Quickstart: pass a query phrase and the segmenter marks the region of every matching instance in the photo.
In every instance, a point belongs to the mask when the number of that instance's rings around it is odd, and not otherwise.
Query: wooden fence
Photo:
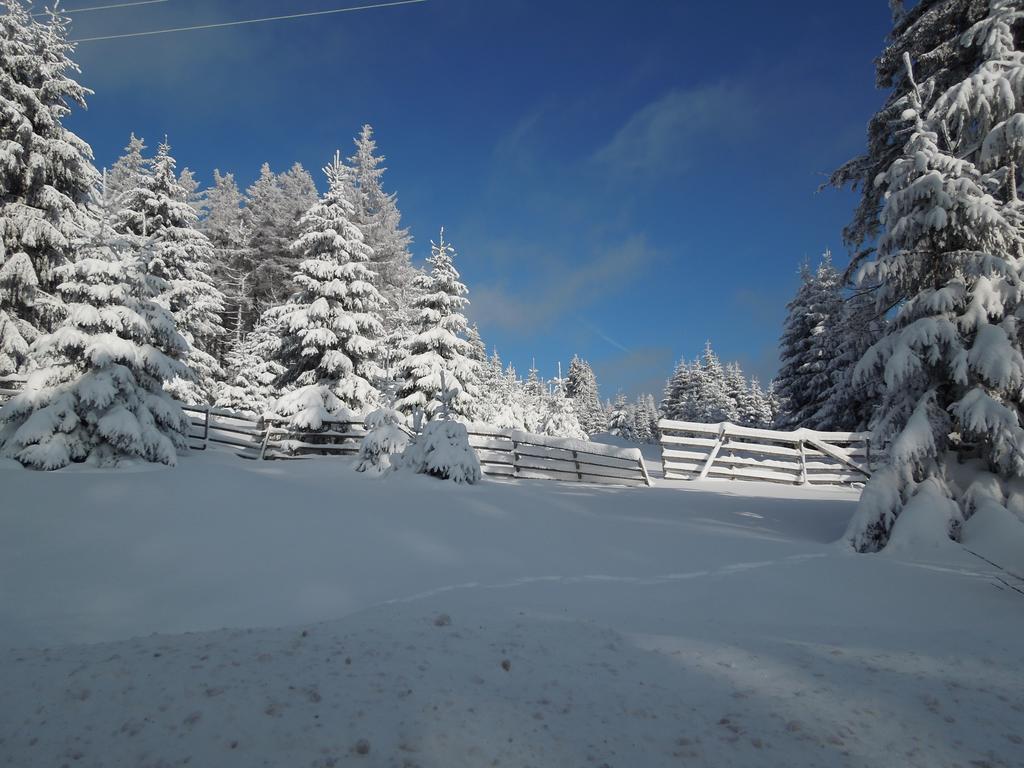
[[[468,426],[471,444],[480,459],[482,471],[488,476],[530,479],[546,479],[604,484],[650,486],[651,482],[640,450],[492,428],[484,425],[472,424]],[[296,430],[284,419],[272,416],[257,417],[208,406],[180,404],[190,422],[189,445],[192,450],[205,450],[212,446],[222,446],[236,450],[241,457],[257,459],[299,458],[315,454],[344,456],[357,453],[366,431],[361,421],[340,420],[332,423],[323,431]],[[24,377],[0,378],[0,403],[14,395],[24,384]]]
[[[24,376],[12,375],[10,376],[0,377],[0,404],[8,400],[20,391],[23,387],[26,380]]]
[[[727,423],[711,424],[663,420],[659,422],[665,479],[689,479],[720,478],[802,484],[848,484],[868,480],[871,470],[871,450],[868,433],[838,432],[820,432],[804,429],[788,432],[743,427]]]
[[[258,458],[262,459],[275,458],[294,458],[311,455],[323,454],[343,456],[357,454],[366,431],[362,421],[340,420],[328,422],[326,429],[317,431],[296,429],[288,424],[287,420],[279,417],[267,416],[264,420],[264,430]]]
[[[471,446],[476,450],[484,474],[497,477],[545,479],[603,484],[651,486],[651,482],[640,450],[545,436],[511,430],[501,430],[479,424],[467,425]]]
[[[211,444],[222,445],[247,451],[258,451],[262,443],[265,431],[260,420],[256,417],[207,406],[196,406],[181,403],[181,407],[190,421],[189,445],[192,450],[204,450]]]

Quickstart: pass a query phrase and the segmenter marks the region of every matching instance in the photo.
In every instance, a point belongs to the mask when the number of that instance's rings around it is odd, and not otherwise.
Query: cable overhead
[[[383,2],[358,6],[269,17],[164,29],[140,32],[111,35],[82,38],[72,41],[77,43],[130,38],[211,29],[312,17],[424,3],[429,0],[393,0],[389,2]]]
[[[73,9],[59,9],[56,15],[68,15],[87,12],[108,10],[170,2],[170,0],[135,0],[132,2],[127,2]],[[35,16],[48,16],[49,12],[32,14]]]

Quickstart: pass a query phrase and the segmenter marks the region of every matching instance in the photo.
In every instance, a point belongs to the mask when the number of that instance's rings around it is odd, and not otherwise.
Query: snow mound
[[[887,554],[913,558],[933,556],[939,553],[955,553],[960,551],[959,545],[950,538],[951,528],[960,526],[962,518],[958,505],[945,494],[936,479],[929,479],[920,485],[893,525],[888,543],[883,552]]]
[[[1024,578],[1024,526],[1016,516],[1000,504],[990,502],[979,505],[975,513],[963,526],[961,541],[967,549],[997,564],[1020,578]]]

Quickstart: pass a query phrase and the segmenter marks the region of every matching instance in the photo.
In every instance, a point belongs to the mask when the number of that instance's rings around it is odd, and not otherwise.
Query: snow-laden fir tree
[[[176,161],[171,154],[170,145],[165,141],[160,146],[147,171],[135,179],[135,186],[121,193],[116,225],[120,233],[149,239],[147,272],[164,281],[166,288],[156,300],[170,310],[179,331],[189,344],[187,363],[193,375],[177,378],[167,383],[167,389],[176,397],[188,403],[212,403],[225,374],[215,355],[225,334],[220,315],[224,310],[224,295],[214,284],[208,271],[214,258],[214,249],[209,239],[197,228],[198,217],[176,175]]]
[[[544,410],[537,431],[549,436],[582,440],[588,440],[589,436],[579,422],[572,400],[565,395],[565,382],[559,378],[555,383],[553,392],[544,400],[543,405]]]
[[[693,420],[704,423],[716,423],[726,421],[735,422],[737,418],[737,410],[735,402],[729,396],[724,369],[717,355],[713,350],[710,341],[706,343],[703,356],[693,372],[692,404],[693,410]]]
[[[252,303],[248,292],[254,267],[248,227],[244,222],[243,197],[232,173],[222,174],[214,169],[214,185],[203,193],[200,228],[211,242],[214,256],[210,268],[211,277],[225,295],[225,310],[222,319],[226,334],[234,338],[236,348],[246,330],[252,325]]]
[[[409,247],[412,239],[407,230],[401,226],[401,215],[397,206],[397,196],[383,191],[382,178],[386,168],[381,165],[385,157],[378,155],[372,127],[368,124],[363,126],[359,136],[354,140],[356,151],[348,160],[352,173],[352,198],[355,211],[356,222],[364,232],[367,244],[373,249],[372,267],[378,276],[378,287],[389,303],[394,303],[403,288],[415,277],[416,271],[412,268]]]
[[[878,287],[877,306],[898,308],[882,339],[870,348],[857,367],[857,378],[877,377],[884,386],[873,422],[877,438],[891,438],[886,466],[871,477],[845,538],[858,551],[876,551],[894,539],[926,532],[958,538],[965,519],[981,505],[1005,505],[1000,480],[1024,476],[1024,433],[1020,421],[1024,366],[1019,330],[1024,296],[1019,265],[1024,255],[1023,226],[1015,192],[1018,144],[992,138],[1015,130],[1024,96],[1024,60],[1015,46],[1014,28],[1024,17],[1016,1],[991,0],[987,17],[963,32],[961,44],[981,51],[982,64],[943,93],[933,94],[914,84],[909,55],[905,119],[911,131],[901,153],[877,181],[885,190],[877,255],[862,267],[861,281]],[[959,487],[946,470],[951,447],[970,452],[982,460],[971,487]],[[992,143],[1005,147],[1008,174],[990,157],[986,173],[975,162]],[[939,503],[952,498],[961,504]],[[980,147],[966,142],[980,139]]]
[[[588,434],[592,435],[605,431],[607,425],[604,410],[601,405],[598,385],[592,368],[588,362],[574,355],[569,367],[566,384],[566,396],[572,399],[580,424]]]
[[[815,274],[813,296],[808,311],[808,321],[812,328],[807,360],[804,369],[805,403],[801,409],[790,414],[791,421],[799,426],[827,430],[833,428],[815,418],[830,395],[832,385],[830,363],[838,354],[840,342],[839,333],[843,303],[840,276],[832,263],[831,252],[826,250]]]
[[[801,283],[793,300],[787,304],[788,313],[780,343],[780,369],[776,382],[779,397],[782,401],[784,412],[779,427],[785,429],[817,426],[816,416],[827,398],[831,387],[828,363],[836,353],[836,337],[833,330],[839,321],[842,305],[840,276],[832,265],[830,252],[826,251],[817,269],[813,272],[805,262],[800,268]]]
[[[741,395],[737,404],[739,423],[744,426],[765,429],[771,429],[774,425],[774,414],[768,394],[763,390],[757,377],[753,377],[750,381],[749,385]]]
[[[415,283],[421,294],[414,305],[418,311],[414,331],[405,343],[406,355],[398,367],[400,379],[396,409],[408,414],[420,409],[427,419],[433,419],[441,406],[442,374],[454,394],[449,405],[451,413],[466,419],[472,418],[475,403],[478,397],[477,383],[481,374],[479,363],[473,359],[473,347],[466,339],[467,323],[463,310],[469,302],[466,296],[468,291],[454,265],[454,249],[445,241],[442,227],[437,244],[432,243],[432,254],[427,260],[430,272],[418,276]]]
[[[0,377],[9,376],[25,369],[29,358],[29,340],[36,338],[37,334],[34,328],[25,321],[11,314],[0,308]]]
[[[220,408],[258,416],[268,411],[272,402],[281,394],[276,384],[285,372],[285,368],[277,359],[282,341],[279,324],[271,309],[227,356],[228,378],[218,389],[215,405]]]
[[[821,430],[857,431],[869,428],[872,413],[879,398],[879,381],[873,378],[857,379],[854,375],[855,367],[870,347],[881,337],[885,322],[875,305],[874,292],[859,290],[852,293],[844,302],[838,321],[825,331],[834,337],[831,346],[833,351],[828,358],[829,387],[823,402],[809,426]]]
[[[644,444],[654,442],[656,419],[652,412],[653,397],[649,395],[639,395],[636,400],[631,410],[632,422],[630,428],[630,439],[638,443]]]
[[[665,387],[661,407],[664,418],[673,420],[692,421],[695,415],[692,405],[692,396],[695,379],[694,374],[694,367],[685,358],[681,358],[677,364]]]
[[[143,139],[136,136],[133,132],[130,136],[128,145],[125,147],[123,155],[116,160],[107,174],[107,193],[114,200],[120,201],[125,193],[139,186],[140,179],[149,173],[151,160],[145,156],[146,145]]]
[[[850,269],[851,274],[862,259],[871,255],[873,242],[878,236],[885,192],[884,186],[875,184],[876,178],[885,173],[902,152],[912,128],[902,116],[909,105],[909,86],[903,57],[908,53],[913,61],[918,87],[926,104],[969,76],[984,60],[984,51],[978,45],[962,45],[962,33],[986,17],[989,11],[989,0],[916,0],[909,9],[893,1],[893,25],[886,48],[876,60],[876,86],[890,91],[885,104],[870,120],[867,131],[869,144],[864,154],[849,161],[832,175],[829,183],[837,187],[850,186],[861,191],[861,199],[853,219],[843,233],[847,243],[856,250]]]
[[[607,431],[612,435],[627,438],[631,438],[632,425],[633,419],[625,394],[620,391],[613,402],[612,409],[607,422]]]
[[[86,205],[97,177],[90,146],[62,124],[74,105],[83,107],[89,91],[72,79],[79,67],[69,58],[74,46],[67,39],[67,19],[53,13],[41,21],[22,0],[2,0],[0,20],[0,243],[0,309],[13,321],[31,326],[28,336],[34,336],[36,331],[52,329],[63,315],[55,289],[58,282],[54,269],[72,260],[73,243],[81,238],[87,223]]]
[[[469,442],[468,430],[464,424],[445,418],[438,418],[427,423],[422,432],[405,450],[401,458],[401,465],[418,474],[428,474],[458,483],[474,484],[482,479],[482,472],[477,454]]]
[[[405,420],[403,415],[389,406],[371,412],[366,416],[364,424],[367,431],[361,442],[355,469],[360,472],[382,473],[394,467],[394,458],[402,455],[409,445],[409,434],[403,429]]]
[[[266,163],[262,166],[260,176],[246,191],[245,221],[252,251],[253,272],[247,283],[248,296],[252,304],[252,317],[259,317],[268,307],[282,305],[297,289],[292,280],[302,259],[291,247],[302,231],[301,219],[318,201],[319,197],[312,176],[297,162],[286,173],[274,174]]]
[[[66,317],[58,329],[35,340],[31,353],[34,368],[23,391],[0,409],[0,454],[35,469],[54,470],[79,461],[107,467],[129,458],[175,465],[178,450],[185,447],[188,422],[178,405],[164,391],[162,382],[188,372],[180,359],[186,353],[187,343],[177,332],[171,314],[151,298],[164,287],[160,279],[146,273],[147,257],[134,251],[135,242],[115,235],[110,225],[113,204],[105,193],[98,204],[100,216],[88,241],[79,245],[77,261],[54,268],[60,294],[66,305]]]
[[[487,359],[486,351],[486,347],[482,339],[478,326],[474,323],[467,328],[466,339],[469,344],[469,352],[468,356],[482,366],[486,363]]]
[[[381,295],[373,285],[375,278],[369,264],[371,253],[353,219],[353,207],[347,196],[348,172],[338,153],[324,171],[329,185],[325,196],[301,218],[302,233],[291,248],[301,259],[293,279],[299,290],[279,312],[282,334],[279,358],[286,370],[279,383],[296,389],[283,395],[274,405],[275,412],[288,418],[297,429],[322,430],[330,421],[365,414],[380,404],[377,386],[383,372],[379,363],[382,353]]]

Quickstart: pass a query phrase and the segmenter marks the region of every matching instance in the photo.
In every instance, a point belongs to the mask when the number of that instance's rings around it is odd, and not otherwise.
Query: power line
[[[429,0],[393,0],[389,2],[383,2],[359,6],[270,17],[165,29],[113,35],[82,38],[72,41],[76,43],[120,39],[219,28],[328,15],[423,3]]]
[[[161,3],[169,2],[169,0],[136,0],[133,2],[128,2],[74,9],[62,9],[58,10],[57,15],[68,15],[87,12],[108,10]],[[32,14],[35,16],[48,16],[48,12]]]

